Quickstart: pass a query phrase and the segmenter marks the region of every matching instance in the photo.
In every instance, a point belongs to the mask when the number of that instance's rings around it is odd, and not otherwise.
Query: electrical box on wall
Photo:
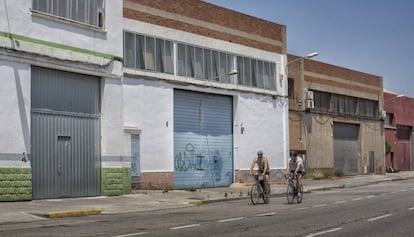
[[[314,95],[313,91],[307,91],[306,98],[308,100],[314,100]]]
[[[314,100],[312,99],[313,100],[307,99],[309,100],[306,100],[305,108],[308,109],[314,109]]]

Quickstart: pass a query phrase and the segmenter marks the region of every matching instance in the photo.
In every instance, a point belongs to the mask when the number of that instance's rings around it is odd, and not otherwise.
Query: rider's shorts
[[[306,173],[304,172],[301,170],[297,172],[297,174],[302,176]],[[292,171],[291,169],[290,174],[292,175],[296,172],[294,170]]]

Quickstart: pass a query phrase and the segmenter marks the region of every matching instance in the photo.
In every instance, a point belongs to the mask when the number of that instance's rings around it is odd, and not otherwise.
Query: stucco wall
[[[385,171],[384,156],[384,146],[383,135],[381,124],[377,121],[361,121],[329,116],[313,114],[312,129],[308,132],[307,139],[308,139],[307,148],[308,157],[307,162],[308,169],[334,169],[334,140],[332,123],[335,122],[358,124],[360,128],[358,142],[357,167],[357,173],[363,174],[365,165],[369,171],[369,152],[373,150],[375,159],[375,173],[382,173]]]
[[[266,96],[251,94],[241,94],[238,98],[236,110],[236,114],[234,134],[236,141],[235,168],[243,170],[249,168],[252,160],[259,149],[263,150],[264,154],[269,160],[269,164],[270,168],[275,169],[284,168],[287,162],[288,146],[288,110],[287,99],[283,98],[274,99],[270,96]],[[241,126],[245,127],[241,135]]]
[[[122,91],[122,81],[117,79],[110,79],[106,78],[101,80],[102,87],[101,91],[101,147],[102,167],[130,167],[130,148],[126,147],[125,142],[126,141],[123,129],[123,119],[122,115],[123,110]]]
[[[34,14],[30,11],[32,2],[31,0],[21,0],[17,1],[4,1],[0,6],[0,32],[5,32],[55,43],[101,52],[118,56],[122,56],[122,32],[122,0],[115,0],[105,1],[105,30],[100,31],[91,29],[86,27],[81,27],[75,24],[56,20],[52,18],[48,18]]]
[[[172,86],[164,82],[158,81],[150,81],[139,79],[124,78],[123,93],[123,101],[124,107],[123,111],[124,117],[124,125],[135,127],[141,130],[140,139],[140,148],[141,168],[142,172],[169,171],[173,171],[173,91]]]
[[[30,163],[20,161],[23,157],[22,153],[25,152],[26,155],[30,154],[30,65],[0,61],[0,73],[1,77],[0,96],[0,141],[0,156],[2,156],[0,160],[0,167],[30,167]],[[30,160],[28,156],[26,160]]]
[[[124,78],[124,123],[129,126],[136,127],[141,130],[140,140],[141,144],[141,172],[173,171],[173,99],[174,88],[187,89],[204,92],[233,95],[234,106],[233,110],[234,116],[234,169],[248,169],[258,149],[262,149],[269,158],[271,168],[284,168],[287,157],[288,144],[287,125],[287,100],[280,98],[274,99],[270,96],[258,95],[251,93],[238,94],[233,92],[224,93],[224,90],[205,89],[192,86],[188,87],[175,86],[164,82],[139,79]],[[243,126],[243,134],[240,132]]]
[[[375,169],[374,169],[376,173],[385,173],[385,148],[384,137],[385,135],[383,131],[382,123],[375,121],[366,121],[361,123],[360,130],[361,128],[360,135],[361,148],[360,151],[360,161],[358,169],[358,173],[365,173],[364,167],[366,166],[369,172],[370,167],[369,160],[369,152],[372,151],[374,152],[375,162]]]
[[[307,158],[306,163],[308,169],[318,168],[319,169],[334,169],[334,160],[333,133],[333,129],[332,124],[333,120],[330,116],[326,116],[318,114],[312,114],[312,124],[311,128],[306,131],[307,136],[306,137]]]

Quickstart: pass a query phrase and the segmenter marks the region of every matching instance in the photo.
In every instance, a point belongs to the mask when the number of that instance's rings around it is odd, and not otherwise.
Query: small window
[[[391,126],[393,125],[394,115],[393,113],[386,113],[386,115],[384,123],[386,123],[383,125],[387,126]]]

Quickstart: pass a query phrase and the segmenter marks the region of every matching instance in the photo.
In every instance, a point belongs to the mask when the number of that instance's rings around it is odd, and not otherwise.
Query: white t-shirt
[[[290,157],[288,161],[290,171],[295,171],[297,166],[298,165],[302,165],[301,169],[302,173],[305,169],[303,163],[303,159],[301,157],[297,157],[296,160],[297,161],[293,161]]]

